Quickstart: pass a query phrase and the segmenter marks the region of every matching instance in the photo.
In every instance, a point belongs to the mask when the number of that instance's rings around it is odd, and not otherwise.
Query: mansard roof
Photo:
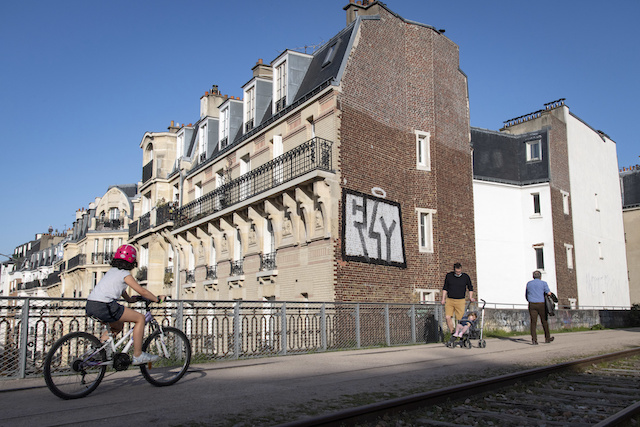
[[[638,207],[640,206],[640,165],[637,165],[620,172],[620,174],[622,193],[623,208]]]
[[[521,134],[510,134],[471,127],[471,142],[473,149],[473,173],[474,179],[518,185],[525,185],[549,181],[549,144],[548,131],[545,129],[538,131]],[[526,141],[541,140],[542,157],[541,161],[526,161]]]

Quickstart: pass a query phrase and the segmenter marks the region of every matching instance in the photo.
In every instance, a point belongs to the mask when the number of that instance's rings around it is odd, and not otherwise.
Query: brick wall
[[[342,260],[341,239],[336,243],[336,301],[409,301],[414,297],[413,288],[441,289],[445,273],[451,271],[453,263],[459,261],[475,282],[475,251],[473,211],[472,175],[466,78],[458,69],[458,47],[435,30],[405,22],[381,9],[381,19],[363,21],[342,80],[342,92],[339,97],[340,121],[340,149],[338,167],[342,188],[370,194],[373,187],[383,188],[387,199],[400,203],[407,268],[394,267]],[[437,209],[433,224],[434,238],[434,253],[418,252],[418,228],[416,208]],[[416,129],[431,134],[431,171],[416,170]]]

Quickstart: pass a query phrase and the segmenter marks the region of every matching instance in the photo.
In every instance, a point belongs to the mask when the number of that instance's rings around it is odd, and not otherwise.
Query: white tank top
[[[124,270],[113,267],[109,270],[105,274],[88,296],[87,300],[109,303],[120,298],[123,292],[128,286],[124,281],[125,277],[129,276],[132,273],[128,270]]]

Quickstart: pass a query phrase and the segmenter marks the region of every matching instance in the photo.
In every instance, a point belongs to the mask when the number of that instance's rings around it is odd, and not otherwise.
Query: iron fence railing
[[[164,325],[176,326],[186,333],[192,344],[192,363],[230,359],[247,358],[382,346],[403,345],[427,341],[434,342],[440,339],[439,327],[443,318],[442,306],[438,304],[402,304],[315,302],[196,301],[172,300],[154,309],[154,317]],[[98,335],[102,326],[86,316],[84,309],[86,302],[82,299],[0,297],[0,379],[41,376],[43,361],[55,340],[72,331],[84,331]]]
[[[219,211],[312,171],[317,170],[332,171],[332,142],[321,138],[314,138],[245,174],[223,185],[178,209],[174,223],[174,229],[181,227],[204,217]]]

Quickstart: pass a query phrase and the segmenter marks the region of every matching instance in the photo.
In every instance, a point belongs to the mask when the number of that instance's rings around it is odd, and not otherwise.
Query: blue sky
[[[0,170],[3,198],[0,214],[0,253],[7,254],[50,226],[60,230],[72,226],[76,211],[104,194],[110,185],[132,183],[141,179],[142,155],[139,145],[145,131],[165,131],[171,120],[180,123],[196,122],[199,115],[199,98],[215,84],[224,95],[241,96],[241,86],[251,78],[251,67],[261,58],[268,64],[283,50],[323,44],[345,26],[345,0],[204,1],[128,0],[33,0],[3,2],[0,30],[0,117],[2,121],[2,166]],[[572,112],[593,127],[605,132],[616,142],[620,167],[640,164],[640,142],[635,128],[639,117],[640,83],[637,79],[640,0],[542,0],[531,2],[506,0],[386,0],[387,7],[404,18],[447,30],[444,34],[460,46],[460,62],[469,82],[471,125],[498,131],[505,120],[538,110],[546,103],[563,97]]]

